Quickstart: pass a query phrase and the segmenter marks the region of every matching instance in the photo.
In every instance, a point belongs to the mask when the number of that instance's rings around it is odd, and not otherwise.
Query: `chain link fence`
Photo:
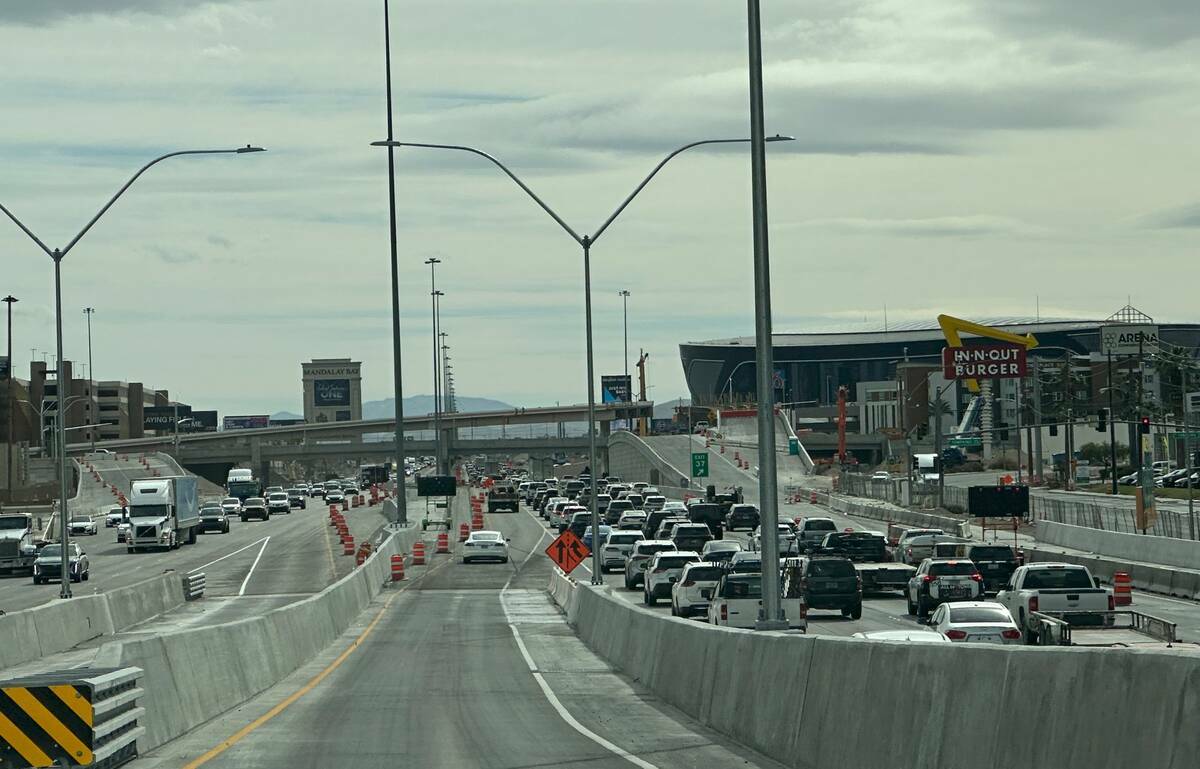
[[[1031,511],[1035,519],[1122,533],[1143,533],[1170,538],[1189,539],[1194,538],[1194,532],[1187,513],[1159,508],[1155,519],[1144,531],[1137,527],[1136,510],[1134,505],[1109,504],[1060,499],[1038,495],[1030,495]]]

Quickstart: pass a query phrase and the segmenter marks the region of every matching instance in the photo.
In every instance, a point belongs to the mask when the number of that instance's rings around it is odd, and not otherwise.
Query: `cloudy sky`
[[[1033,314],[1101,318],[1131,300],[1159,320],[1196,320],[1200,150],[1200,14],[1193,0],[778,0],[763,1],[767,128],[799,139],[771,147],[768,167],[775,330],[802,331],[854,323],[929,319],[942,310],[969,316]],[[365,398],[387,397],[392,390],[385,151],[368,145],[385,135],[381,2],[252,0],[200,3],[183,0],[0,0],[0,200],[51,245],[65,244],[141,162],[172,149],[264,145],[266,154],[176,159],[149,171],[63,262],[66,356],[87,358],[83,306],[94,306],[95,373],[165,387],[192,404],[237,414],[300,408],[300,361],[346,355],[363,361]],[[691,140],[747,134],[744,3],[729,0],[408,0],[392,8],[396,133],[411,140],[471,144],[502,158],[581,232],[592,231],[665,152]],[[494,168],[471,156],[407,149],[397,154],[405,393],[429,392],[431,360],[428,256],[435,255],[458,392],[528,405],[584,399],[582,265],[578,247]],[[664,401],[684,392],[678,342],[753,333],[748,153],[742,149],[690,152],[673,161],[592,250],[598,375],[622,370],[620,289],[630,289],[630,348],[650,351],[650,397]],[[14,348],[22,374],[31,349],[53,350],[52,263],[11,223],[0,219],[0,292],[17,295]]]

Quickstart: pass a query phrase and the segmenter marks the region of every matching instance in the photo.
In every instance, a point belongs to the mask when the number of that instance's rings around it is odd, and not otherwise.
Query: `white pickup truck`
[[[1023,634],[1026,644],[1037,644],[1040,626],[1034,613],[1048,613],[1071,612],[1072,624],[1087,624],[1088,613],[1094,613],[1095,624],[1103,624],[1107,612],[1114,611],[1114,599],[1112,591],[1101,587],[1084,566],[1062,563],[1036,563],[1018,567],[995,599],[1007,608]]]

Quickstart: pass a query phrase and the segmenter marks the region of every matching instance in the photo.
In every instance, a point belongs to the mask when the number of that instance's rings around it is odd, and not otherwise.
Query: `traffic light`
[[[1055,438],[1058,434],[1058,424],[1049,424],[1049,435]]]
[[[999,422],[997,426],[998,426],[999,430],[999,440],[1002,442],[1007,442],[1009,439],[1009,434],[1007,429],[1007,422]]]
[[[1151,419],[1147,416],[1143,416],[1140,420],[1140,433],[1144,435],[1150,434]]]
[[[1097,413],[1097,430],[1102,432],[1107,429],[1107,425],[1108,413],[1106,408],[1100,408]]]

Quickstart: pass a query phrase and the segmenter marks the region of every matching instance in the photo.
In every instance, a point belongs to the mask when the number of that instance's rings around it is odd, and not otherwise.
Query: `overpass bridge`
[[[394,455],[392,434],[396,426],[394,418],[221,431],[223,432],[152,436],[146,438],[98,441],[95,447],[120,452],[164,452],[172,454],[186,469],[222,485],[230,468],[243,464],[254,468],[259,477],[268,478],[272,461],[357,460],[380,460]],[[587,436],[566,437],[564,426],[570,423],[587,423],[587,405],[570,405],[441,415],[443,443],[451,457],[482,453],[577,452],[587,449]],[[605,452],[613,421],[652,417],[652,401],[623,404],[597,404],[596,417],[599,427],[598,446]],[[430,433],[435,429],[433,415],[405,416],[405,455],[433,455],[435,440],[409,435],[416,432]],[[483,438],[460,437],[475,427],[517,428],[528,425],[556,425],[555,434],[522,438],[504,436]],[[81,454],[91,449],[88,443],[69,444],[68,453]],[[389,436],[383,440],[366,440],[371,435]]]

